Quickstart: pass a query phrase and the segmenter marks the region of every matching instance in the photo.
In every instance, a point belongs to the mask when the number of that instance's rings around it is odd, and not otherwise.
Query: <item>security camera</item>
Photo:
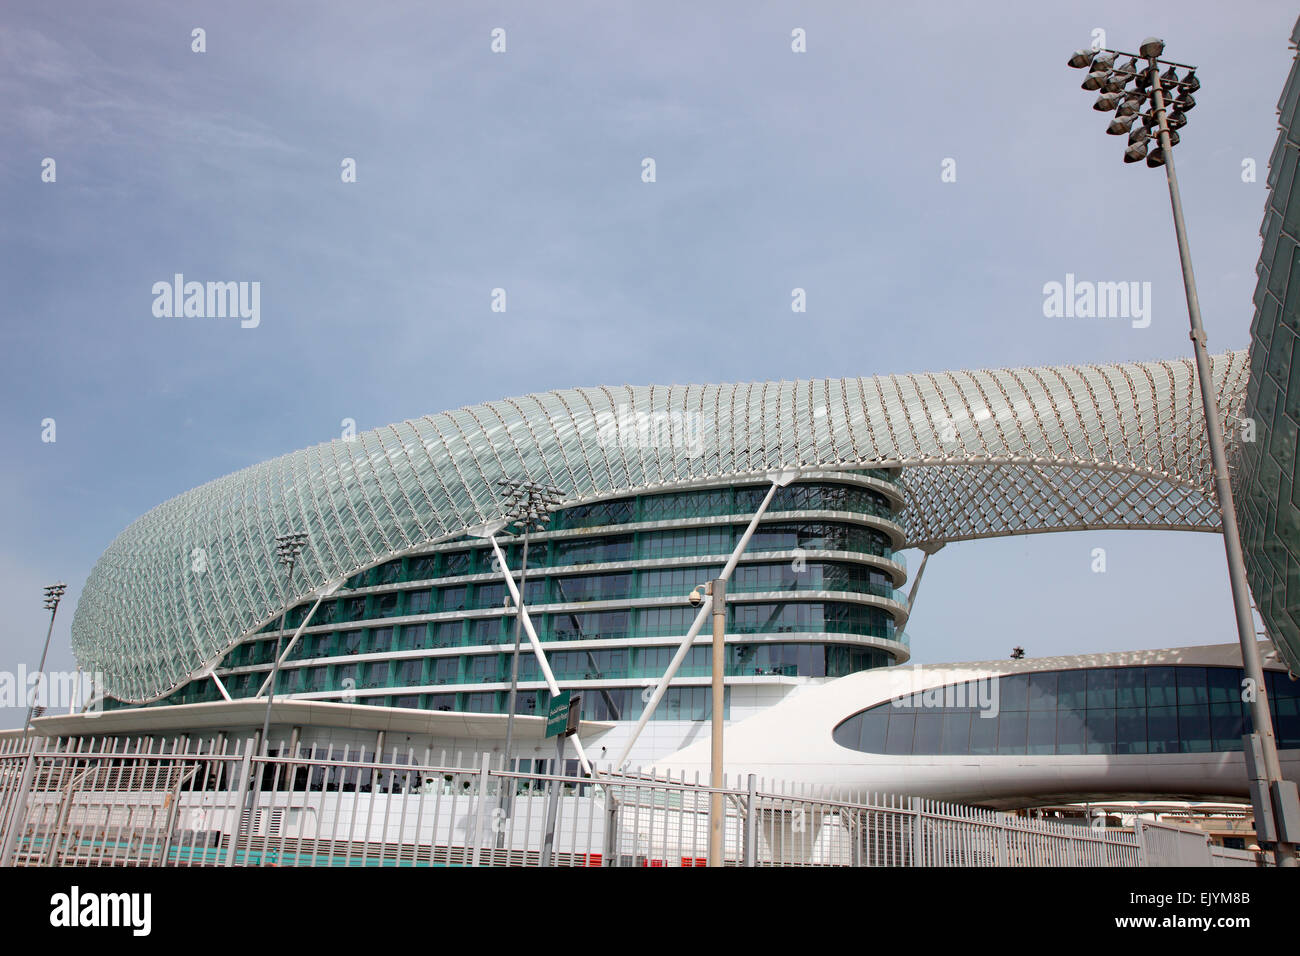
[[[699,607],[703,602],[702,584],[693,589],[688,596],[688,600],[693,607]]]

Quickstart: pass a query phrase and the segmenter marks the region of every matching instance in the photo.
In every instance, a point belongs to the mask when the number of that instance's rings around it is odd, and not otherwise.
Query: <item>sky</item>
[[[686,3],[47,3],[16,0],[0,9],[0,588],[0,671],[36,665],[48,620],[40,589],[59,579],[70,587],[54,626],[49,668],[72,669],[68,630],[80,588],[97,557],[129,522],[167,498],[261,460],[340,436],[344,418],[361,430],[486,400],[575,385],[728,382],[1189,357],[1182,283],[1163,172],[1121,162],[1123,145],[1065,60],[1103,29],[1105,46],[1133,49],[1149,34],[1165,38],[1167,58],[1197,65],[1202,85],[1175,154],[1211,352],[1247,347],[1277,98],[1292,61],[1288,3]],[[953,544],[931,559],[908,631],[919,663],[1004,657],[1018,644],[1031,656],[1235,641],[1221,537],[1211,534],[1114,531],[1021,537]],[[1151,283],[1151,323],[1044,316],[1044,284],[1079,279]],[[260,282],[259,322],[155,316],[153,286],[180,273],[190,280]],[[1,707],[0,726],[21,725],[22,708]],[[805,289],[807,312],[791,313],[791,289]],[[507,290],[507,312],[491,311],[493,289]],[[1106,548],[1106,572],[1094,573],[1093,548]]]

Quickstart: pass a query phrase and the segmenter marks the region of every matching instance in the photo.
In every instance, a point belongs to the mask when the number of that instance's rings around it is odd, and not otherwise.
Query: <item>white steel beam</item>
[[[623,749],[613,766],[623,768],[636,741],[655,710],[688,653],[695,639],[711,612],[713,601],[712,596],[704,596],[695,619],[667,667]],[[768,508],[778,489],[791,483],[798,475],[798,470],[790,469],[785,471],[768,473],[768,477],[772,484],[719,576],[721,580],[728,580],[752,537],[761,518]]]
[[[495,531],[486,535],[491,544],[503,576],[516,607],[524,629],[552,698],[556,697],[561,693],[548,663],[542,646],[505,557],[495,537]],[[592,776],[592,768],[576,731],[571,737],[584,773]],[[511,755],[506,755],[508,761]]]

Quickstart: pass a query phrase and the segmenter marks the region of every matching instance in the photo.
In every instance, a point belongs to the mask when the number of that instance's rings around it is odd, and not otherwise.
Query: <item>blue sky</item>
[[[344,417],[363,428],[503,396],[569,385],[738,381],[1188,356],[1181,281],[1163,173],[1129,165],[1065,59],[1102,27],[1109,45],[1132,49],[1147,34],[1164,36],[1170,58],[1198,64],[1203,85],[1176,154],[1211,351],[1246,347],[1276,100],[1292,60],[1287,41],[1296,13],[1285,4],[654,3],[212,4],[22,2],[0,11],[0,397],[0,509],[0,669],[35,660],[44,631],[40,587],[62,577],[71,587],[56,628],[50,666],[69,668],[68,629],[81,583],[103,548],[134,518],[166,498],[257,461],[338,436]],[[1234,640],[1221,540],[1212,534],[1113,533],[1038,536],[953,545],[931,561],[910,630],[918,661],[1003,657],[1017,643],[1034,655]],[[262,323],[153,317],[151,286],[180,272],[193,279],[260,281]],[[1044,283],[1079,279],[1152,282],[1152,323],[1043,317]],[[791,315],[791,288],[807,289],[808,313]],[[1091,550],[1107,548],[1108,573],[1091,573]],[[494,287],[508,290],[508,313],[489,311]],[[357,183],[340,182],[343,158],[357,160]],[[656,159],[657,182],[641,182],[642,158]],[[807,53],[790,51],[792,29],[806,30]],[[506,53],[491,53],[491,30],[506,30]],[[41,182],[43,158],[56,159],[57,182]],[[191,52],[192,29],[206,30],[206,53]],[[56,419],[57,442],[41,442],[44,418]],[[940,181],[944,159],[956,160],[957,182]],[[1241,181],[1245,158],[1257,161],[1257,182]]]

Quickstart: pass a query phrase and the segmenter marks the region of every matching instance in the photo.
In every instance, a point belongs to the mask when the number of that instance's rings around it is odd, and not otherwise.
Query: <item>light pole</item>
[[[26,753],[22,774],[3,829],[4,838],[0,848],[0,866],[11,866],[16,852],[17,842],[17,832],[24,824],[26,817],[26,799],[35,772],[34,748]],[[27,750],[28,734],[37,695],[43,679],[46,659],[58,606],[66,590],[66,585],[60,582],[44,588],[44,607],[51,612],[38,672],[38,683],[34,689],[23,724],[22,749]]]
[[[45,666],[54,623],[60,601],[66,590],[66,584],[60,582],[44,588],[44,608],[50,611],[50,619],[37,673],[37,682],[34,687],[24,721],[22,742],[25,747],[31,721],[41,686],[47,683],[45,676]]]
[[[556,487],[528,480],[512,479],[499,479],[498,484],[507,492],[503,510],[510,524],[523,529],[519,595],[521,603],[527,600],[525,588],[528,563],[529,535],[530,530],[543,530],[549,522],[551,513],[563,499],[563,493]],[[508,697],[505,754],[508,766],[515,766],[512,756],[514,716],[516,711],[519,658],[521,643],[522,615],[516,607],[510,686]],[[501,802],[503,819],[509,819],[513,803],[514,783],[503,786]],[[498,843],[504,840],[504,830],[499,830]]]
[[[1131,163],[1146,159],[1147,167],[1165,166],[1188,309],[1190,328],[1221,522],[1244,671],[1254,688],[1250,702],[1254,733],[1258,735],[1267,789],[1277,796],[1276,784],[1284,784],[1271,720],[1255,629],[1220,420],[1213,392],[1213,383],[1172,151],[1180,138],[1177,130],[1187,124],[1186,113],[1196,105],[1193,93],[1201,87],[1193,66],[1161,59],[1166,44],[1153,36],[1142,41],[1137,54],[1107,49],[1075,51],[1067,65],[1090,70],[1081,87],[1101,91],[1093,109],[1116,114],[1106,130],[1111,135],[1129,134],[1123,161]],[[1295,843],[1276,841],[1276,858],[1278,866],[1296,866]],[[1275,807],[1273,801],[1256,799],[1257,806]],[[1166,104],[1166,91],[1176,95],[1172,103]],[[1127,63],[1117,65],[1120,57],[1128,57]],[[1153,132],[1158,145],[1150,148]]]
[[[272,704],[274,699],[278,674],[283,636],[286,624],[289,596],[292,592],[292,578],[298,556],[308,542],[308,534],[293,532],[276,536],[276,551],[278,560],[287,567],[287,580],[284,593],[280,627],[277,637],[270,682],[267,691],[267,703],[261,740],[263,756],[269,755],[269,743],[268,738]]]
[[[727,578],[719,577],[708,582],[703,587],[705,593],[711,597],[712,646],[711,663],[711,703],[710,784],[710,824],[707,863],[708,867],[721,867],[725,865],[724,854],[724,796],[722,790],[725,785],[724,766],[725,659],[726,601]],[[698,586],[689,597],[692,605],[703,604]]]

